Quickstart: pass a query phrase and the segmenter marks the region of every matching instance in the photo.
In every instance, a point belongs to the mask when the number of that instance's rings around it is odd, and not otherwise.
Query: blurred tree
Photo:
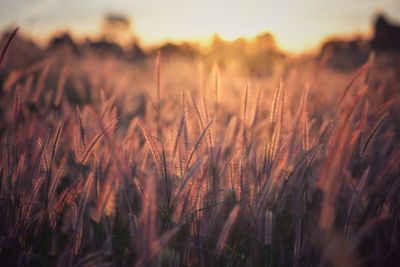
[[[274,37],[271,33],[267,32],[256,36],[256,47],[257,51],[262,52],[268,52],[277,50],[277,49]]]
[[[133,37],[133,29],[131,19],[127,16],[117,13],[108,13],[103,16],[101,32],[104,39],[108,41],[120,43],[125,44],[132,41]]]

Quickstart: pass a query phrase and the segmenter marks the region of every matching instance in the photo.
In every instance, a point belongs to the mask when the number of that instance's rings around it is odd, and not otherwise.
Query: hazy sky
[[[251,37],[260,32],[269,31],[275,34],[278,43],[287,50],[297,51],[314,47],[324,37],[334,34],[348,34],[356,32],[368,32],[373,15],[379,12],[383,12],[389,15],[393,20],[400,21],[400,0],[225,0],[88,0],[0,0],[0,27],[19,25],[24,31],[32,33],[36,36],[42,37],[56,30],[70,29],[79,35],[99,33],[99,23],[103,15],[108,12],[117,12],[131,17],[134,23],[134,31],[145,44],[157,43],[166,39],[173,40],[204,38],[218,32],[224,38],[232,39],[240,36]]]

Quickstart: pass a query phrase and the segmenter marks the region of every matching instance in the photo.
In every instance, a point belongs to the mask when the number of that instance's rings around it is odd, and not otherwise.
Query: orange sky
[[[100,0],[71,0],[67,1],[59,0],[13,0],[0,2],[0,27],[6,27],[12,25],[19,25],[23,31],[28,32],[40,38],[45,36],[54,31],[68,29],[79,35],[94,35],[100,31],[99,23],[103,15],[108,12],[114,12],[123,14],[132,18],[134,31],[144,44],[152,44],[167,40],[205,40],[214,33],[218,33],[227,40],[239,37],[252,37],[261,32],[269,31],[274,34],[278,43],[283,49],[293,52],[298,52],[316,47],[321,39],[331,35],[344,34],[349,34],[357,32],[368,33],[372,17],[379,12],[385,12],[390,18],[400,21],[400,0],[301,0],[203,0],[199,1],[189,0],[116,0],[112,1]]]

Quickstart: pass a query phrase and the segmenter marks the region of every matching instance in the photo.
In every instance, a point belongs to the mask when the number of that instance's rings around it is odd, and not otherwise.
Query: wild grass
[[[378,65],[371,69],[372,61],[346,79],[347,85],[319,62],[286,68],[286,74],[279,73],[271,79],[249,79],[214,65],[209,71],[201,64],[201,77],[197,77],[196,63],[190,62],[188,66],[194,69],[191,77],[181,77],[174,60],[164,61],[159,53],[146,74],[109,59],[102,64],[90,57],[78,59],[81,65],[75,68],[69,63],[53,59],[11,72],[1,88],[0,220],[0,261],[2,266],[388,266],[400,263],[399,162],[400,151],[398,119],[397,93],[392,93],[390,101],[381,101],[375,84],[379,79]],[[0,67],[6,66],[5,53],[11,42],[12,36],[1,54]],[[174,87],[185,79],[193,81],[191,88]]]

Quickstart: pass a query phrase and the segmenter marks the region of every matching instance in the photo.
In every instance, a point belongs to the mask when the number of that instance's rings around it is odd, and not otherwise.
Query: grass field
[[[276,65],[271,75],[253,75],[234,67],[158,55],[137,63],[130,63],[111,57],[103,58],[91,55],[77,57],[54,53],[37,62],[21,63],[23,54],[3,43],[0,70],[2,77],[0,107],[0,261],[2,266],[394,266],[400,263],[400,187],[399,54],[371,54],[367,63],[357,70],[342,72],[332,70],[323,61],[307,56],[284,60]]]

